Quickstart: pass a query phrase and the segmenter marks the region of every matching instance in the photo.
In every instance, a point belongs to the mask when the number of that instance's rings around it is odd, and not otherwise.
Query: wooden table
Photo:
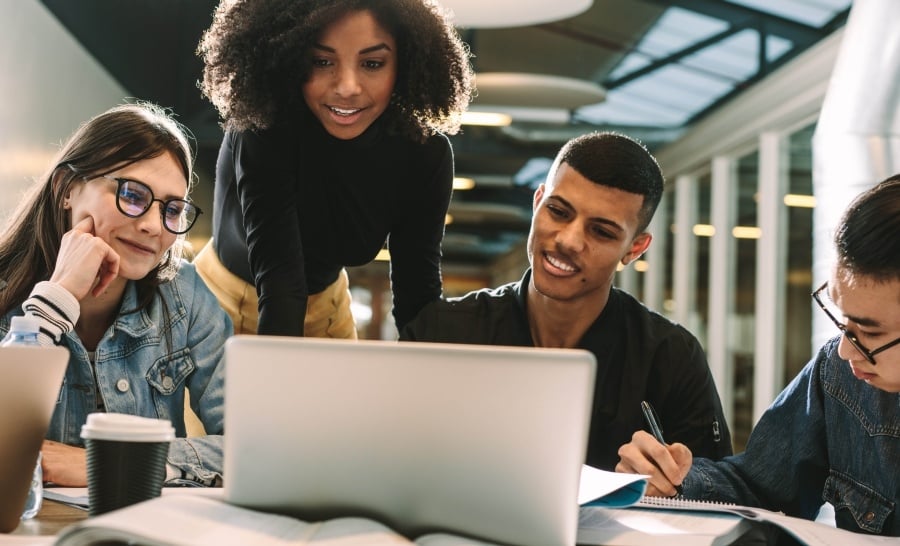
[[[83,520],[88,517],[88,512],[84,510],[51,500],[44,499],[38,515],[34,519],[22,521],[12,534],[17,535],[55,535],[66,526]]]

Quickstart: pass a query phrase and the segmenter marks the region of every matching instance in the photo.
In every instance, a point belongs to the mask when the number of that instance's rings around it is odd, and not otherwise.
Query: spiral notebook
[[[759,509],[747,507],[731,503],[715,501],[695,500],[678,497],[663,497],[645,496],[633,505],[637,508],[681,510],[689,511],[708,512],[715,512],[732,513],[739,516],[754,517],[754,512]]]
[[[756,523],[764,522],[778,526],[802,545],[811,546],[845,546],[849,544],[864,546],[896,544],[896,538],[864,535],[835,528],[834,526],[798,518],[765,509],[720,502],[692,500],[679,498],[643,497],[639,502],[627,509],[610,509],[582,508],[579,521],[578,544],[585,546],[595,545],[614,546],[655,546],[663,541],[670,546],[677,544],[696,546],[722,546],[730,544],[752,530]]]

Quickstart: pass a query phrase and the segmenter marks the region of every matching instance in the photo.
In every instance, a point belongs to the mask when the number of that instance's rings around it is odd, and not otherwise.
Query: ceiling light
[[[489,112],[468,110],[462,114],[461,124],[465,125],[488,126],[496,127],[507,126],[511,124],[512,118],[509,114],[497,112]]]
[[[374,259],[376,261],[385,261],[390,262],[390,254],[388,248],[381,248]]]
[[[571,112],[565,109],[557,108],[517,107],[502,105],[473,105],[462,115],[462,124],[467,125],[476,125],[502,127],[509,126],[513,121],[552,124],[569,124],[571,117]]]
[[[695,224],[692,229],[694,235],[704,237],[712,237],[715,233],[715,227],[711,225],[707,224]]]
[[[461,177],[455,177],[453,180],[453,190],[469,190],[475,187],[475,180],[471,178]]]
[[[555,21],[578,15],[590,7],[594,0],[439,0],[439,3],[451,11],[453,24],[458,27],[473,28],[496,28],[524,26]]]
[[[573,110],[584,106],[604,102],[606,95],[606,89],[594,82],[580,79],[544,74],[508,72],[483,72],[475,74],[475,85],[477,92],[473,102],[477,105],[485,104],[518,107],[531,107]]]
[[[742,239],[759,239],[761,235],[761,230],[759,227],[751,226],[735,226],[732,230],[732,234],[735,238]]]
[[[783,197],[784,204],[790,207],[810,208],[814,208],[816,201],[815,196],[809,195],[788,194]]]

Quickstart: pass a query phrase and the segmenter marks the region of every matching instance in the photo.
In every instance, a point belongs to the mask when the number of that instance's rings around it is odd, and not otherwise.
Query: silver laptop
[[[585,456],[595,373],[594,355],[586,351],[378,341],[357,341],[236,335],[226,343],[224,499],[237,505],[289,514],[309,520],[354,515],[372,517],[411,537],[435,530],[521,546],[574,546],[577,526],[579,477]]]
[[[0,347],[0,532],[9,532],[17,527],[24,508],[37,457],[52,416],[68,361],[68,350],[58,347]]]

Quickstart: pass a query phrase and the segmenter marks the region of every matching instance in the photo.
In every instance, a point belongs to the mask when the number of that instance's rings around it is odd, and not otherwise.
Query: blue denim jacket
[[[896,513],[900,497],[900,394],[881,391],[853,377],[848,364],[837,355],[838,337],[824,345],[816,356],[774,401],[754,428],[745,452],[716,462],[698,458],[683,483],[686,497],[723,501],[781,511],[788,515],[812,520],[825,500],[834,506],[837,526],[851,531],[900,536],[900,520]]]
[[[47,435],[48,439],[82,447],[80,432],[88,414],[97,410],[96,392],[98,386],[107,411],[171,420],[177,437],[171,444],[168,463],[206,481],[222,475],[223,464],[223,344],[233,330],[230,319],[195,271],[193,265],[185,262],[181,266],[175,278],[159,287],[168,308],[172,346],[168,347],[166,336],[161,327],[164,318],[158,295],[149,307],[139,312],[120,314],[104,335],[96,349],[96,384],[86,349],[74,331],[67,334],[62,343],[70,352],[69,364]],[[208,436],[185,438],[184,406],[185,388],[189,388],[192,408],[203,423]],[[138,307],[135,283],[128,283],[120,310],[126,311]],[[0,329],[5,335],[12,315],[23,314],[18,307],[0,320]]]

